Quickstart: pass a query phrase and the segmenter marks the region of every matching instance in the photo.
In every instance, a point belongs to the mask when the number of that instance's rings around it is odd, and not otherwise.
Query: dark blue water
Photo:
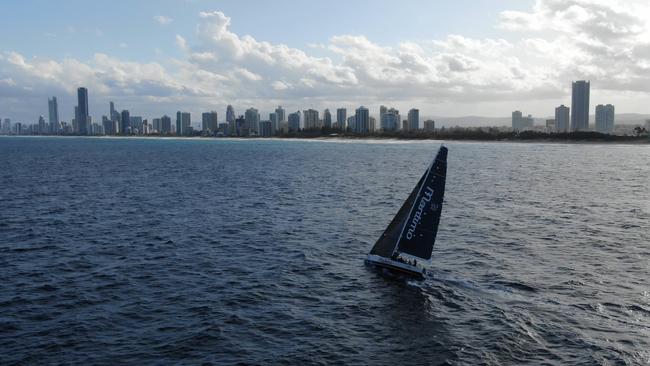
[[[419,178],[437,148],[437,142],[402,143],[64,138],[0,138],[0,364],[347,364],[642,364],[650,362],[650,167],[649,146],[480,143],[450,143],[446,199],[430,277],[421,283],[385,279],[363,265],[364,257]]]

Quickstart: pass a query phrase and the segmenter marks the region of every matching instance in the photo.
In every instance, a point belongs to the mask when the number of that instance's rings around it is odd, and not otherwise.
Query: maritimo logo
[[[410,223],[409,228],[405,237],[409,240],[413,238],[414,233],[418,226],[419,226],[424,209],[431,200],[434,192],[431,188],[427,186],[423,195],[419,203],[417,210],[414,215]]]

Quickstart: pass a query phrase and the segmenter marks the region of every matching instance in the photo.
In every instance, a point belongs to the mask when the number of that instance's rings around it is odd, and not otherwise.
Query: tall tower
[[[329,109],[325,109],[323,117],[323,127],[327,128],[331,128],[332,126],[332,118]]]
[[[407,120],[408,118],[408,130],[411,131],[415,131],[419,130],[419,110],[414,108],[410,110],[409,109]]]
[[[555,120],[556,132],[568,132],[569,128],[570,112],[570,108],[562,105],[555,109]]]
[[[589,109],[590,87],[590,82],[582,80],[583,81],[576,81],[572,83],[572,94],[571,117],[571,131],[586,130],[589,128]]]
[[[121,124],[120,128],[122,136],[123,135],[125,135],[129,134],[130,122],[130,112],[127,110],[123,110],[121,113]]]
[[[336,114],[337,112],[337,123],[339,127],[342,131],[346,130],[347,110],[346,108],[338,108]]]
[[[58,104],[56,96],[51,98],[53,99],[48,99],[49,121],[49,129],[51,133],[57,133],[59,129],[59,121]]]
[[[88,96],[88,92],[86,88],[82,87],[77,89],[78,103],[78,113],[77,120],[78,130],[79,134],[85,135],[89,134],[89,117]]]
[[[277,121],[278,125],[279,124],[285,121],[285,111],[282,106],[278,106],[275,110]]]
[[[356,114],[355,116],[356,120],[355,131],[353,132],[360,133],[368,133],[370,130],[370,119],[369,112],[368,108],[364,107],[365,106],[361,106],[356,110]]]

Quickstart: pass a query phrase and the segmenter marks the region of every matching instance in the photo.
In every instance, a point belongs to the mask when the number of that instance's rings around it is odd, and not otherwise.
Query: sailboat
[[[430,262],[441,215],[445,186],[448,148],[441,146],[436,156],[400,209],[373,247],[365,260],[367,264],[386,270],[392,273],[422,279],[426,272],[425,263]]]

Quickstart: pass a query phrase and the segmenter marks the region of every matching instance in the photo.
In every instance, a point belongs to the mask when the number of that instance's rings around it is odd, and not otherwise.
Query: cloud
[[[167,25],[173,22],[173,19],[169,17],[162,15],[157,15],[152,18],[159,24],[162,25]]]
[[[393,45],[380,44],[360,34],[343,34],[332,36],[325,44],[313,43],[303,50],[283,44],[264,41],[249,35],[235,33],[231,28],[232,19],[219,11],[199,13],[194,33],[175,36],[174,41],[183,55],[178,59],[169,59],[164,63],[127,62],[99,52],[91,60],[32,58],[13,52],[0,53],[0,82],[0,91],[3,95],[14,93],[51,94],[62,91],[72,94],[77,86],[84,85],[92,89],[94,94],[122,98],[140,106],[165,104],[199,109],[206,105],[237,103],[271,108],[274,104],[295,101],[303,106],[330,107],[346,103],[371,105],[390,102],[397,105],[420,106],[422,113],[436,113],[437,106],[515,105],[526,101],[557,100],[566,98],[571,79],[592,79],[592,88],[611,93],[638,93],[647,96],[650,79],[650,5],[640,1],[617,2],[594,0],[538,0],[529,11],[506,11],[501,13],[497,26],[505,35],[501,38],[472,38],[456,34],[433,40],[406,41]]]

